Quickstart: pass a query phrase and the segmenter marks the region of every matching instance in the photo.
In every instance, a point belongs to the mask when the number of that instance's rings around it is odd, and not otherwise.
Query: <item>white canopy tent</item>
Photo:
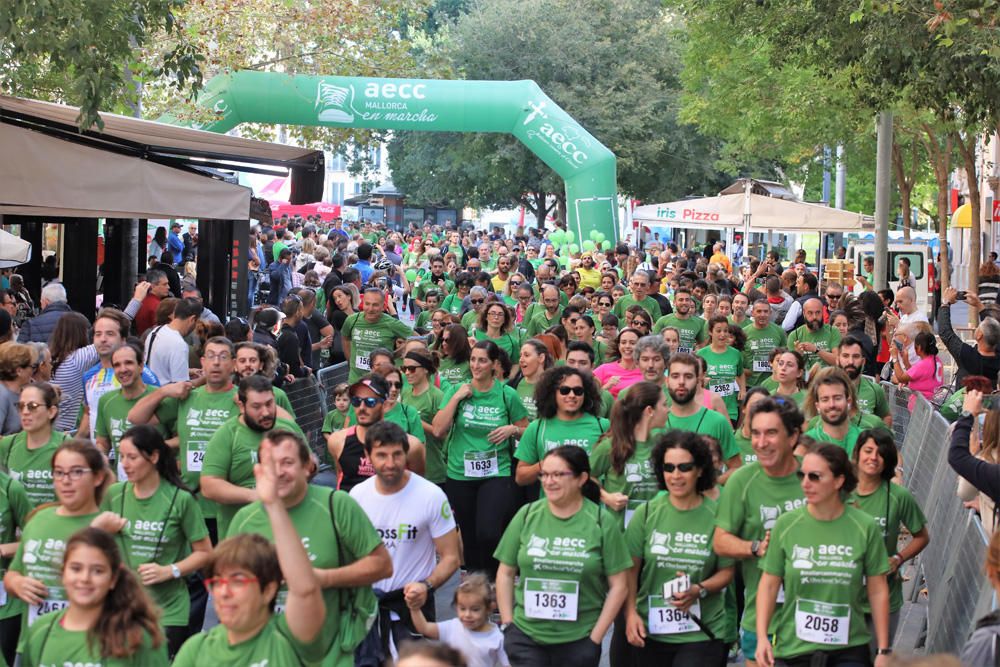
[[[31,259],[32,249],[32,244],[4,230],[0,230],[0,269],[11,268],[27,263]]]

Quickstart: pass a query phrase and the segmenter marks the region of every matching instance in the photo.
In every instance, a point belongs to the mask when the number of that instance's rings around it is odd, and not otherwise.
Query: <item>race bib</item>
[[[117,475],[118,481],[127,481],[128,477],[123,467],[122,462],[119,457],[117,464]]]
[[[693,353],[693,349],[692,347],[682,346],[679,345],[677,351],[677,352],[682,353],[688,354]]]
[[[356,355],[355,358],[355,367],[360,370],[369,371],[371,370],[370,361],[369,357],[366,355]]]
[[[755,359],[753,362],[753,372],[765,372],[769,373],[772,371],[771,364],[766,360]]]
[[[848,644],[851,611],[848,604],[831,604],[823,602],[810,600],[798,600],[796,604],[795,621],[796,635],[800,640],[823,645],[842,646]]]
[[[634,514],[635,510],[626,508],[624,514],[624,524],[625,528],[627,528]]]
[[[696,632],[700,629],[691,617],[691,613],[700,618],[701,614],[700,601],[693,604],[687,613],[671,605],[669,600],[660,596],[649,596],[648,628],[650,633],[660,635]]]
[[[778,592],[776,598],[776,604],[785,604],[785,590],[783,584],[781,584]]]
[[[7,591],[4,586],[0,585],[0,607],[6,605],[8,598]]]
[[[65,609],[69,606],[69,602],[65,598],[65,593],[63,588],[59,587],[48,587],[49,597],[37,605],[30,605],[28,608],[28,626],[32,625],[40,616]]]
[[[287,602],[288,592],[285,588],[278,591],[275,601],[274,614],[281,614],[285,613]]]
[[[466,477],[479,478],[494,477],[499,474],[498,456],[496,451],[491,451],[487,452],[466,452],[464,455],[464,472]]]
[[[205,452],[201,450],[195,450],[189,449],[187,452],[187,468],[188,472],[201,472],[203,467],[203,461]]]
[[[723,397],[726,396],[737,393],[738,389],[738,385],[735,383],[722,383],[720,384],[710,385],[709,389]]]
[[[577,621],[579,594],[579,582],[543,579],[525,579],[524,599],[525,615],[529,618],[544,620],[567,621]]]

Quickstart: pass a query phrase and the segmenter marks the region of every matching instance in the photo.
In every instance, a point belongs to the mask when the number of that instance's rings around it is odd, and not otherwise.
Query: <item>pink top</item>
[[[608,379],[614,376],[620,376],[620,381],[608,389],[614,398],[617,398],[620,392],[630,386],[643,380],[643,374],[641,370],[637,368],[631,369],[625,369],[617,362],[609,362],[597,367],[593,372],[594,376],[598,379],[602,386],[606,383]]]
[[[935,390],[943,384],[943,367],[937,356],[932,355],[921,359],[906,371],[910,379],[908,386],[912,391],[922,393],[928,400],[932,399]]]

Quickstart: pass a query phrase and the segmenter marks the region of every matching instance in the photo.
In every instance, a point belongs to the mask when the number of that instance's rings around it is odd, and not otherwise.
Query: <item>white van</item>
[[[887,280],[889,288],[895,292],[899,286],[897,268],[900,258],[907,258],[910,262],[910,270],[915,282],[917,309],[931,316],[931,277],[929,267],[932,261],[932,249],[926,244],[919,242],[890,241],[888,245]],[[849,246],[847,258],[854,263],[854,270],[856,275],[862,272],[862,262],[865,256],[874,257],[875,248],[873,243],[852,242]],[[860,283],[855,282],[854,292],[859,293],[863,288]]]

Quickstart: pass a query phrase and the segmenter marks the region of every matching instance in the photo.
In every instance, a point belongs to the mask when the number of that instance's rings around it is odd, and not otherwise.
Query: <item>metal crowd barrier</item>
[[[916,572],[911,601],[919,603],[925,588],[927,595],[925,630],[923,648],[926,653],[958,653],[973,629],[976,620],[990,610],[993,603],[993,592],[981,568],[988,540],[979,519],[974,512],[966,509],[956,494],[958,477],[947,464],[947,451],[950,444],[950,425],[922,395],[915,395],[907,389],[883,383],[892,411],[895,441],[902,458],[904,484],[910,490],[927,517],[931,543],[914,562]],[[907,622],[907,613],[924,613],[918,604],[905,609],[901,625]]]
[[[320,461],[320,470],[327,470],[330,466],[326,461],[328,457],[326,443],[321,431],[324,418],[327,412],[333,408],[332,388],[347,379],[348,369],[346,362],[321,369],[313,375],[298,379],[284,387],[296,415],[296,421],[306,436],[310,446]]]

